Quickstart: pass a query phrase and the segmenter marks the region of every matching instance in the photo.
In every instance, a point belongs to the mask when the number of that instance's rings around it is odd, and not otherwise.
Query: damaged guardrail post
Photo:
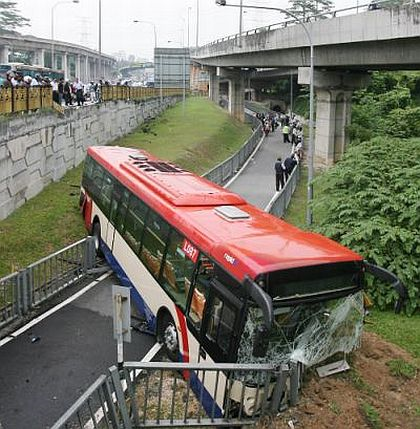
[[[290,369],[290,405],[292,406],[296,406],[298,402],[299,377],[298,371],[298,367],[297,362],[293,361],[291,361],[289,365]]]
[[[95,244],[94,237],[90,236],[89,235],[86,239],[84,247],[83,263],[83,267],[82,268],[84,273],[86,273],[95,266],[96,254]]]
[[[123,388],[118,368],[114,365],[109,369],[114,389],[117,401],[119,411],[123,422],[123,429],[132,429],[131,419],[130,418],[126,402]]]
[[[270,407],[271,414],[275,414],[280,411],[282,398],[285,392],[286,387],[286,383],[288,372],[289,374],[288,366],[284,364],[281,364],[277,371],[277,376],[275,385],[273,390]]]

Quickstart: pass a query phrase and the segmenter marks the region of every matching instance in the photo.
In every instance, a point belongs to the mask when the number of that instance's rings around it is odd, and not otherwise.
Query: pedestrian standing
[[[284,168],[282,162],[282,158],[278,157],[276,161],[274,166],[275,170],[276,181],[275,183],[277,192],[282,188],[284,187]]]
[[[72,96],[70,84],[68,81],[66,81],[63,87],[63,92],[65,103],[66,106],[71,105],[72,105]]]
[[[283,142],[286,143],[290,143],[289,136],[289,127],[287,123],[283,126],[282,130],[283,136]]]
[[[77,105],[79,106],[83,106],[84,100],[83,92],[84,88],[83,84],[81,82],[77,77],[76,80],[73,86],[76,93],[76,97]]]

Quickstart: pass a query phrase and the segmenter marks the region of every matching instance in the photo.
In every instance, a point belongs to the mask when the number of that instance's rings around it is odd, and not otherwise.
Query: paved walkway
[[[281,125],[274,132],[269,134],[264,140],[259,149],[253,155],[243,171],[228,187],[228,189],[243,196],[250,203],[262,209],[266,207],[275,193],[275,175],[274,164],[278,156],[281,156],[283,160],[290,154],[292,145],[283,143],[283,137],[281,131]]]

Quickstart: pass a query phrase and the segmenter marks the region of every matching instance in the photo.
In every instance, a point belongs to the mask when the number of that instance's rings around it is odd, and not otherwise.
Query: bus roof
[[[271,215],[248,203],[241,197],[203,178],[188,172],[172,164],[158,159],[144,151],[112,146],[98,146],[88,148],[88,153],[120,181],[182,233],[195,245],[235,276],[241,282],[246,274],[255,279],[258,275],[285,269],[331,263],[362,260],[361,256],[339,244],[321,235],[303,231]]]

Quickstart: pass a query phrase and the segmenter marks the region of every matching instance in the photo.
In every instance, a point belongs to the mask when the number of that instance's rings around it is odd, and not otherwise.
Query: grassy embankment
[[[184,113],[181,104],[169,109],[158,119],[142,126],[136,131],[124,138],[114,141],[116,145],[142,148],[159,157],[175,162],[184,168],[202,174],[238,150],[251,133],[251,127],[235,121],[225,112],[206,99],[191,98],[187,100]],[[5,275],[73,242],[86,235],[78,207],[79,191],[83,165],[66,173],[63,179],[46,187],[39,195],[29,201],[6,219],[0,222],[0,277]]]
[[[409,317],[402,314],[397,315],[390,311],[380,311],[373,308],[367,319],[366,329],[378,334],[386,340],[398,345],[412,354],[420,365],[420,314]],[[307,189],[307,171],[305,167],[301,174],[301,179],[296,190],[286,214],[285,220],[301,228],[306,228],[306,211]],[[322,214],[314,210],[314,222],[316,223]],[[317,188],[315,183],[314,194],[314,198],[316,198]]]

